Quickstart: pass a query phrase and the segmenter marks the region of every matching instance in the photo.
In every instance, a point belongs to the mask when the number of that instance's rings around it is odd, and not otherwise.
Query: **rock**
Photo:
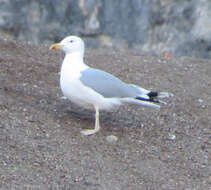
[[[162,55],[163,51],[175,56],[192,56],[204,58],[211,58],[211,25],[210,14],[211,1],[207,0],[186,0],[177,2],[173,0],[159,1],[137,0],[115,0],[67,0],[61,1],[57,0],[53,1],[48,0],[44,1],[36,1],[20,0],[16,1],[10,0],[0,0],[0,24],[1,32],[7,37],[11,35],[15,38],[22,40],[31,41],[35,43],[50,41],[57,41],[70,34],[82,35],[85,39],[89,41],[88,46],[97,47],[101,46],[105,47],[122,48],[132,48],[138,52],[156,55]],[[106,39],[101,37],[106,35]]]
[[[169,140],[175,140],[176,139],[176,135],[174,134],[169,134],[168,137]]]
[[[106,137],[107,142],[111,143],[115,143],[118,139],[118,137],[113,135],[110,135]]]

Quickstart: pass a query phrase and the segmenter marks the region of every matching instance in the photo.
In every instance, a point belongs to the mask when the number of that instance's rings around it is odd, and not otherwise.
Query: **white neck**
[[[85,63],[84,65],[83,56],[84,55],[79,52],[73,52],[75,53],[70,53],[66,54],[64,60],[63,59],[62,69],[67,70],[72,69],[70,70],[74,70],[77,71],[75,70],[81,71],[87,68],[88,67]]]
[[[69,53],[65,54],[65,58],[63,59],[69,59],[79,61],[83,61],[83,54],[79,52],[72,52],[74,53]]]

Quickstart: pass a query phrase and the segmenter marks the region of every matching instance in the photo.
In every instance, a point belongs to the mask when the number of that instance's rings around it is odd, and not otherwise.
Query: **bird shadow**
[[[136,111],[137,109],[130,106],[129,108],[126,106],[120,106],[120,107],[114,110],[110,111],[100,111],[100,122],[101,126],[105,126],[107,130],[111,130],[113,131],[118,130],[122,127],[132,128],[139,127],[140,127],[142,122],[141,119]],[[68,101],[68,104],[66,101],[57,105],[57,110],[60,114],[59,119],[62,120],[67,120],[71,117],[76,119],[94,123],[95,119],[95,110],[86,109],[79,106]]]

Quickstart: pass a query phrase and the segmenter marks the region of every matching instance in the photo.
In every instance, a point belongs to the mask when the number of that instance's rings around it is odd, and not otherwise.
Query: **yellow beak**
[[[54,43],[56,44],[52,44],[49,48],[51,50],[61,49],[61,47],[60,43]]]

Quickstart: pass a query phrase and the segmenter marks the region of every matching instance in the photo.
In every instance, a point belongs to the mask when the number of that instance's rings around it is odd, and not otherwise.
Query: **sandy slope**
[[[86,55],[86,62],[93,66],[111,72],[125,81],[135,83],[151,89],[169,91],[175,94],[167,107],[163,107],[160,111],[134,106],[125,106],[112,113],[102,113],[101,121],[102,129],[98,134],[86,138],[80,134],[81,129],[94,127],[94,115],[92,111],[82,109],[66,101],[59,99],[62,95],[59,88],[58,79],[58,74],[63,54],[59,52],[50,52],[47,46],[35,46],[9,41],[0,40],[0,189],[33,189],[66,189],[77,190],[81,189],[94,190],[133,190],[137,189],[166,190],[180,189],[207,190],[211,185],[211,133],[211,61],[182,58],[163,59],[158,57],[147,57],[130,53],[126,55],[105,50],[87,50]],[[105,139],[109,135],[114,135],[118,137],[118,142],[111,144]]]

